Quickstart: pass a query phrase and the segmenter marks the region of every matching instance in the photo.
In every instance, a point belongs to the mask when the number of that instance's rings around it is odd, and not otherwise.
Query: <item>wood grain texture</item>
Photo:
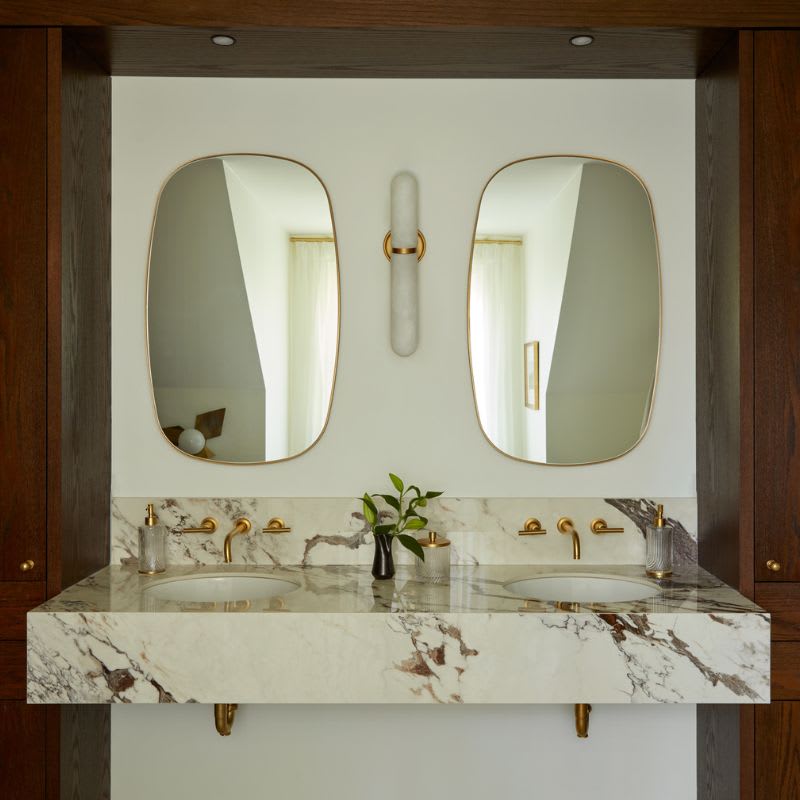
[[[800,506],[797,488],[800,484],[800,223],[800,35],[800,31],[771,31],[755,33],[755,240],[755,341],[757,356],[755,363],[755,493],[757,500],[755,520],[755,579],[759,581],[800,581]],[[781,572],[772,572],[765,567],[768,559],[775,559],[782,564]]]
[[[49,110],[48,299],[53,304],[48,321],[50,368],[48,398],[55,411],[49,432],[48,451],[50,459],[48,529],[49,554],[48,587],[52,594],[107,564],[109,552],[111,399],[110,382],[110,78],[66,33],[49,31]],[[48,717],[47,799],[102,800],[110,795],[110,710],[107,706],[57,708]]]
[[[773,641],[795,641],[800,642],[800,583],[756,583],[755,598],[756,602],[771,614],[771,635]]]
[[[0,796],[5,800],[45,800],[45,771],[38,767],[44,752],[46,737],[46,710],[44,706],[29,706],[22,702],[0,702],[0,751],[4,756],[0,770]]]
[[[24,641],[26,637],[26,612],[45,600],[45,582],[24,581],[14,582],[0,582],[0,640],[17,640]]]
[[[503,0],[414,0],[393,4],[380,0],[296,0],[278,3],[273,0],[229,0],[225,3],[208,0],[180,3],[175,0],[117,0],[113,3],[96,0],[5,0],[0,9],[0,25],[159,25],[299,27],[347,28],[504,27],[510,28],[567,26],[676,27],[682,26],[747,28],[800,25],[800,9],[794,0],[716,0],[712,3],[692,0],[584,0]]]
[[[61,586],[71,585],[109,562],[111,410],[110,351],[110,78],[68,38],[63,42],[63,70],[61,88],[61,219],[60,392],[61,424],[59,429],[61,468],[59,520],[50,528],[53,535],[60,531]]]
[[[755,707],[757,738],[756,755],[757,773],[756,800],[796,800],[800,795],[800,702],[774,702],[769,705]]]
[[[226,31],[237,39],[234,47],[217,47],[209,39],[218,29],[200,28],[119,28],[78,30],[81,45],[113,75],[267,77],[611,77],[694,77],[731,35],[728,30],[654,29],[581,29],[596,36],[592,47],[577,48],[568,43],[575,29],[503,30],[451,29],[447,30],[285,29],[239,29]]]
[[[22,641],[0,641],[0,700],[24,700],[26,696],[26,643]],[[3,752],[3,759],[8,758],[8,752]]]
[[[45,297],[46,221],[45,32],[36,30],[0,30],[0,164],[0,387],[0,492],[0,580],[44,580],[46,564],[45,524],[46,488],[45,461],[46,392],[44,367],[46,355]],[[26,573],[20,570],[21,562],[32,559],[36,566]]]
[[[771,654],[771,693],[773,700],[800,700],[800,642],[773,642]]]

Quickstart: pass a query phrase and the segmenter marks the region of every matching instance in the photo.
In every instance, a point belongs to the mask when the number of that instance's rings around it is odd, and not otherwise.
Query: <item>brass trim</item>
[[[571,519],[566,517],[561,517],[557,522],[557,529],[563,534],[572,535],[573,560],[581,560],[581,545],[579,535]]]
[[[663,329],[663,296],[659,233],[656,221],[652,199],[644,181],[635,171],[618,161],[591,155],[554,153],[545,155],[522,158],[507,163],[498,169],[491,175],[481,191],[475,216],[467,279],[467,334],[468,358],[475,411],[480,429],[489,444],[499,453],[521,463],[558,467],[571,467],[607,463],[624,457],[640,444],[649,430],[656,400],[661,360]],[[470,319],[471,280],[478,221],[482,202],[486,191],[492,180],[502,171],[516,164],[546,158],[583,158],[615,165],[629,172],[640,184],[643,188],[649,204],[655,237],[658,280],[658,293],[659,337],[654,379],[647,419],[637,440],[631,447],[616,456],[596,461],[568,463],[552,463],[535,461],[511,454],[497,446],[488,435],[481,420],[477,402],[477,394],[475,390],[471,342]]]
[[[588,738],[589,718],[592,708],[591,704],[579,703],[574,706],[576,734],[578,738]]]
[[[418,230],[417,234],[418,238],[416,248],[393,248],[391,245],[391,231],[388,231],[383,241],[383,251],[387,260],[391,262],[391,254],[408,254],[417,253],[417,259],[419,263],[425,255],[427,248],[426,238],[422,232]]]
[[[770,571],[775,572],[779,572],[782,568],[781,563],[773,559],[771,559],[766,562],[766,566]]]
[[[624,527],[608,527],[605,520],[600,518],[592,520],[590,526],[593,533],[598,535],[612,533],[624,533]]]
[[[327,186],[316,172],[304,163],[290,157],[264,153],[242,152],[217,153],[188,160],[176,167],[162,182],[158,192],[151,225],[150,241],[148,247],[145,289],[145,339],[147,370],[149,381],[153,413],[158,431],[171,448],[186,457],[208,464],[229,465],[245,467],[280,463],[301,457],[315,447],[325,434],[330,421],[337,380],[341,340],[341,271],[335,220],[332,202]],[[318,436],[307,448],[295,454],[278,459],[249,462],[242,461],[210,460],[200,456],[186,453],[169,441],[161,427],[155,397],[150,357],[149,320],[149,290],[153,239],[160,201],[164,190],[170,179],[181,170],[193,163],[206,160],[238,156],[254,156],[272,158],[296,164],[311,173],[319,182],[325,194],[330,214],[336,261],[337,301],[337,337],[330,396],[325,420]]]
[[[334,237],[321,235],[319,236],[289,236],[289,243],[332,243],[335,241]]]
[[[19,565],[19,569],[23,572],[27,572],[33,570],[35,564],[34,560],[30,559],[26,559]]]
[[[214,705],[214,713],[215,727],[220,736],[230,736],[238,708],[238,704],[218,703]]]
[[[674,572],[671,570],[646,570],[646,575],[653,578],[660,579],[671,576]]]
[[[224,563],[232,563],[232,541],[235,536],[247,533],[252,529],[252,524],[249,519],[242,517],[237,519],[234,527],[226,536],[224,543]]]
[[[540,521],[536,518],[527,518],[522,529],[518,531],[518,535],[522,536],[539,535],[546,534],[547,530],[542,528]]]
[[[265,527],[262,528],[262,533],[278,534],[291,532],[292,528],[286,525],[285,521],[279,517],[273,517],[268,522]]]
[[[479,239],[475,238],[474,243],[478,245],[489,245],[493,244],[502,245],[506,245],[523,246],[523,239],[501,239],[483,238]]]
[[[183,534],[192,534],[213,533],[217,530],[218,524],[216,519],[212,517],[207,517],[202,520],[200,527],[192,528],[185,527],[177,530]]]

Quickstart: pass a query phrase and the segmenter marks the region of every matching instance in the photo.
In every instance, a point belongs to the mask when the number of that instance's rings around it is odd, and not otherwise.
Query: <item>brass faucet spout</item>
[[[579,535],[571,519],[562,516],[557,523],[557,528],[561,533],[571,535],[572,539],[573,556],[573,560],[580,560],[581,556],[581,547]]]
[[[234,527],[226,536],[224,543],[224,563],[232,563],[232,557],[231,546],[233,538],[238,535],[246,533],[251,530],[252,525],[249,519],[243,517],[237,520]]]

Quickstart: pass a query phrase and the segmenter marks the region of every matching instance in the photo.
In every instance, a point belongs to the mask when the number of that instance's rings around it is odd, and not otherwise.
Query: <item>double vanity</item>
[[[393,581],[374,581],[366,565],[276,567],[234,564],[173,566],[160,576],[141,576],[133,566],[108,566],[28,614],[28,699],[36,703],[612,703],[760,703],[769,702],[769,615],[702,569],[687,566],[663,581],[645,579],[641,566],[580,565],[548,566],[454,566],[447,584],[418,583],[411,568],[401,565]]]

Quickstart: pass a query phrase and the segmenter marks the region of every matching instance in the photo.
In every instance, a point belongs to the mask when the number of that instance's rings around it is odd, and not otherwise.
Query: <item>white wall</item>
[[[694,496],[694,86],[692,81],[507,81],[301,80],[113,78],[112,338],[113,354],[113,494],[123,496],[351,496],[376,483],[390,469],[458,496]],[[341,260],[342,324],[339,370],[330,425],[319,444],[303,457],[276,466],[232,467],[195,462],[169,449],[155,427],[148,395],[142,308],[150,219],[161,181],[180,162],[209,153],[250,151],[287,155],[307,163],[324,179],[332,198]],[[520,464],[497,453],[480,433],[469,386],[465,312],[470,243],[481,188],[499,165],[534,154],[590,154],[623,162],[638,173],[651,191],[661,244],[664,312],[661,372],[651,427],[642,444],[625,458],[602,465],[566,469]],[[210,708],[114,708],[112,718],[112,800],[184,796],[212,800],[235,779],[238,797],[361,798],[384,796],[530,797],[533,792],[552,799],[640,797],[689,800],[694,796],[695,718],[693,707],[614,707],[597,707],[588,741],[576,741],[568,707],[423,708],[419,707],[248,707],[228,742],[214,734]],[[415,172],[420,183],[421,225],[430,246],[420,271],[420,348],[410,359],[393,356],[388,342],[389,272],[380,246],[388,225],[389,179],[402,168]],[[433,769],[424,757],[430,744],[436,757]],[[397,750],[421,760],[413,769]]]
[[[689,81],[504,81],[302,80],[115,78],[113,84],[113,416],[124,421],[113,428],[113,493],[126,496],[201,495],[353,496],[391,469],[459,496],[694,496],[694,180],[693,83]],[[330,424],[320,443],[302,457],[279,465],[230,467],[187,460],[168,446],[155,428],[148,392],[142,311],[150,221],[160,185],[167,173],[189,158],[219,152],[261,152],[292,156],[310,165],[326,183],[333,202],[341,265],[342,309],[340,362]],[[531,155],[578,153],[622,161],[641,176],[652,194],[661,245],[664,300],[664,348],[651,428],[643,441],[628,457],[602,465],[564,470],[518,463],[493,450],[480,431],[470,389],[466,337],[466,296],[471,236],[481,190],[491,174],[506,162]],[[380,246],[388,225],[389,181],[400,169],[411,169],[420,180],[420,221],[430,246],[420,272],[420,348],[410,359],[393,356],[388,340],[389,274]],[[414,114],[396,114],[396,108],[415,108]]]

